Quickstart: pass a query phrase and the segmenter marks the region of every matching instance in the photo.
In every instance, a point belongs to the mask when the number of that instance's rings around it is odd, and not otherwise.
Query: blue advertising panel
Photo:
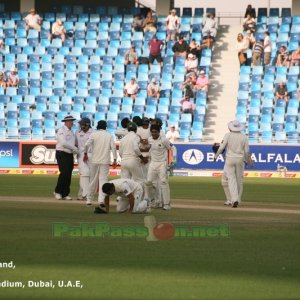
[[[0,142],[0,168],[8,167],[13,168],[18,168],[19,166],[19,142]]]
[[[262,145],[250,145],[251,156],[255,163],[255,170],[277,170],[278,165],[287,167],[287,170],[294,171],[300,171],[300,146]],[[224,158],[220,155],[217,161],[214,163],[214,155],[211,144],[176,144],[177,152],[177,162],[176,169],[222,169],[224,165]]]

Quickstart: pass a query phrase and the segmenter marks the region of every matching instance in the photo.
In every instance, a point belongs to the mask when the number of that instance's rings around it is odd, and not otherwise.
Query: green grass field
[[[54,238],[52,230],[53,224],[62,222],[71,226],[78,226],[82,223],[94,224],[103,222],[122,228],[130,226],[144,226],[144,215],[116,214],[113,206],[111,213],[106,215],[94,215],[92,209],[77,201],[52,201],[52,193],[56,182],[57,176],[40,176],[0,175],[0,262],[14,261],[15,269],[0,269],[0,282],[23,282],[24,288],[11,288],[0,287],[0,299],[231,299],[300,299],[300,288],[299,284],[300,272],[300,244],[299,233],[300,227],[299,180],[289,179],[245,179],[244,189],[243,206],[237,209],[223,209],[224,197],[219,178],[181,177],[171,177],[170,182],[174,206],[178,204],[201,204],[199,208],[175,208],[170,211],[155,210],[151,211],[158,223],[162,222],[185,226],[208,226],[229,225],[230,237],[200,238],[177,237],[167,241],[148,242],[144,237],[129,238],[121,237],[72,237]],[[52,280],[55,288],[27,288],[27,281]],[[83,288],[69,287],[57,287],[62,280],[65,284],[69,281],[79,281]],[[75,177],[72,183],[72,196],[76,196],[79,178]],[[271,210],[263,213],[260,208]]]

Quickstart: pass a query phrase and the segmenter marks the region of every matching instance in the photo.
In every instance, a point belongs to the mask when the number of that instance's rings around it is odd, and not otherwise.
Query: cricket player
[[[109,213],[109,197],[114,194],[118,195],[117,200],[117,212],[121,213],[126,211],[130,213],[142,213],[151,212],[147,206],[147,201],[143,199],[144,193],[142,185],[134,180],[120,178],[122,179],[116,179],[104,184],[102,188],[103,193],[105,193],[105,205],[101,204],[95,208],[95,213]]]
[[[88,193],[90,170],[90,160],[92,152],[92,148],[89,148],[87,153],[89,160],[86,162],[83,161],[84,155],[84,147],[88,139],[92,133],[93,131],[91,127],[91,122],[89,118],[83,118],[79,121],[80,129],[75,134],[76,139],[75,143],[78,148],[78,154],[77,156],[79,173],[80,177],[80,181],[79,184],[80,186],[77,199],[80,200],[86,200],[87,194]]]
[[[235,209],[240,203],[243,190],[243,180],[244,162],[249,163],[253,168],[253,162],[250,155],[248,141],[247,137],[241,133],[244,127],[237,119],[228,123],[228,128],[230,132],[225,135],[215,156],[215,161],[225,148],[226,150],[226,155],[224,169],[224,174],[222,178],[222,183],[225,193],[227,201],[224,203],[227,205],[232,205]]]
[[[128,134],[128,130],[127,127],[129,122],[130,124],[130,119],[126,117],[127,118],[123,118],[121,122],[121,126],[122,128],[117,129],[115,132],[115,136],[116,136],[118,140],[122,139],[124,136]]]
[[[145,189],[146,199],[152,199],[151,190],[153,186],[153,182],[158,181],[159,188],[161,193],[163,205],[163,209],[167,210],[171,209],[170,202],[170,192],[167,174],[168,162],[168,150],[172,149],[172,145],[169,140],[164,137],[160,135],[160,125],[151,125],[150,129],[151,135],[148,141],[150,148],[149,155],[150,153],[150,163],[147,178],[145,185]]]
[[[131,121],[128,125],[128,134],[121,139],[119,147],[119,154],[121,158],[121,177],[124,179],[132,179],[142,184],[143,186],[144,181],[142,169],[141,165],[148,162],[147,158],[143,156],[139,148],[140,138],[136,135],[137,128],[136,124]]]
[[[115,144],[112,135],[107,132],[106,129],[107,125],[106,121],[102,120],[97,123],[97,130],[91,134],[89,138],[84,147],[84,156],[83,161],[86,162],[89,160],[88,155],[88,150],[92,147],[92,152],[90,166],[90,182],[88,190],[87,201],[87,205],[91,205],[93,200],[94,195],[98,187],[102,187],[102,185],[108,181],[109,170],[111,153],[112,151],[113,157],[113,167],[116,167],[117,163],[117,154]],[[99,192],[98,199],[99,204],[104,203],[105,195],[100,188]]]

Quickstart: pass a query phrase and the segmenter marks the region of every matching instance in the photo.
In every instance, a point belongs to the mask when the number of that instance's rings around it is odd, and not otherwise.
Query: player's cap
[[[61,121],[63,122],[70,121],[74,121],[77,119],[70,115],[67,116],[65,116],[65,118]]]
[[[130,131],[136,131],[137,129],[137,125],[135,123],[131,122],[129,122],[127,126],[129,132]]]
[[[244,126],[237,120],[236,120],[229,122],[228,125],[229,130],[233,132],[241,132],[239,131],[243,130]]]
[[[85,125],[90,126],[91,124],[91,122],[89,118],[83,117],[85,118],[82,118],[79,122],[80,125]]]

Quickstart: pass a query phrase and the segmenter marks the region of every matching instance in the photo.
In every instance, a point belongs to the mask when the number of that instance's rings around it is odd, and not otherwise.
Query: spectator
[[[156,97],[158,100],[160,96],[160,88],[156,81],[156,77],[152,78],[151,83],[148,85],[147,89],[148,97]]]
[[[252,60],[253,66],[256,66],[261,65],[261,61],[264,51],[264,40],[262,39],[256,42],[255,43],[253,47]]]
[[[0,55],[5,55],[5,47],[4,43],[2,39],[0,39]],[[2,60],[3,62],[3,58],[1,56],[0,58],[2,58],[1,62]]]
[[[255,19],[251,17],[252,16],[248,14],[244,20],[243,21],[243,27],[244,31],[250,30],[253,34],[256,30],[256,24]]]
[[[172,143],[176,142],[176,140],[180,138],[179,132],[176,129],[175,125],[171,125],[170,128],[170,129],[166,134],[166,138]]]
[[[270,34],[267,30],[265,33],[264,44],[264,65],[267,66],[270,64],[271,58],[272,46],[270,38]]]
[[[7,86],[13,87],[17,87],[19,83],[19,78],[18,76],[15,68],[12,68],[8,76],[7,82]]]
[[[194,114],[193,113],[196,109],[195,103],[191,102],[190,97],[186,95],[183,99],[180,100],[180,102],[182,106],[182,112],[185,113],[190,113]]]
[[[251,31],[252,30],[248,30],[247,29],[246,34],[243,39],[245,44],[247,47],[247,49],[252,49],[254,44],[255,44],[255,39]]]
[[[138,55],[137,53],[134,45],[132,45],[130,49],[124,54],[124,63],[125,65],[132,64],[138,65],[139,63],[138,59]]]
[[[191,53],[189,53],[187,58],[185,62],[185,68],[187,73],[192,72],[197,72],[198,68],[198,59]]]
[[[215,15],[213,14],[208,13],[206,16],[206,17],[203,22],[203,27],[202,32],[203,36],[205,36],[209,35],[215,38],[216,37],[218,25],[216,20],[215,19]]]
[[[159,64],[161,65],[162,63],[161,51],[164,45],[164,42],[160,40],[159,41],[155,35],[154,35],[152,39],[148,42],[149,50],[149,64],[152,65],[155,59],[156,59]]]
[[[149,31],[155,33],[156,33],[157,29],[156,28],[156,20],[153,16],[151,11],[150,10],[147,14],[147,15],[143,22],[144,32],[144,33]]]
[[[194,81],[193,78],[192,72],[186,76],[186,79],[182,86],[182,88],[184,91],[184,95],[192,98],[194,97],[194,93],[196,81],[196,78]]]
[[[284,66],[289,67],[290,63],[290,56],[287,50],[286,46],[282,45],[280,48],[279,52],[277,56],[276,66]]]
[[[126,97],[130,97],[134,99],[136,98],[136,94],[137,94],[140,88],[139,87],[137,83],[136,84],[136,80],[133,76],[130,81],[126,84],[124,89],[124,93]]]
[[[66,36],[66,32],[62,21],[59,19],[57,19],[56,22],[53,23],[52,28],[52,34],[50,34],[50,40],[52,40],[54,38],[61,38],[63,43],[64,41]]]
[[[195,89],[200,90],[202,90],[208,92],[208,88],[209,82],[208,78],[205,74],[205,71],[201,70],[195,86]]]
[[[247,45],[243,37],[242,33],[239,33],[237,37],[237,45],[238,57],[240,64],[240,66],[245,65],[245,64],[247,60]]]
[[[201,44],[201,48],[207,49],[211,49],[213,46],[215,40],[214,37],[209,34],[207,35],[202,38]]]
[[[195,39],[192,39],[192,40],[189,45],[188,54],[191,53],[194,55],[200,60],[201,56],[201,49],[200,45],[196,43]]]
[[[300,47],[297,48],[299,49],[297,49],[292,52],[291,59],[291,66],[300,66]]]
[[[133,23],[132,25],[135,31],[139,32],[143,31],[143,20],[141,15],[135,15],[133,19]]]
[[[189,47],[187,43],[184,39],[183,35],[180,35],[179,38],[179,40],[173,45],[172,50],[174,53],[174,58],[178,57],[176,56],[186,57]]]
[[[176,14],[176,10],[174,9],[172,9],[166,20],[167,34],[167,41],[170,40],[175,40],[176,38],[176,34],[178,33],[180,24],[180,21],[177,15]]]
[[[254,8],[251,8],[253,7],[249,4],[246,9],[245,16],[244,16],[246,19],[247,15],[250,15],[252,19],[253,17],[255,20],[256,16],[256,12]]]
[[[40,31],[41,30],[42,18],[37,14],[35,9],[33,7],[29,12],[29,13],[24,19],[26,23],[27,27],[27,29],[34,29],[38,31]]]
[[[282,99],[286,101],[287,103],[288,99],[288,93],[287,88],[285,82],[281,81],[280,82],[276,89],[276,99],[279,100],[277,99]]]
[[[0,87],[3,87],[1,88],[6,89],[7,85],[7,83],[4,72],[2,71],[0,71]]]

